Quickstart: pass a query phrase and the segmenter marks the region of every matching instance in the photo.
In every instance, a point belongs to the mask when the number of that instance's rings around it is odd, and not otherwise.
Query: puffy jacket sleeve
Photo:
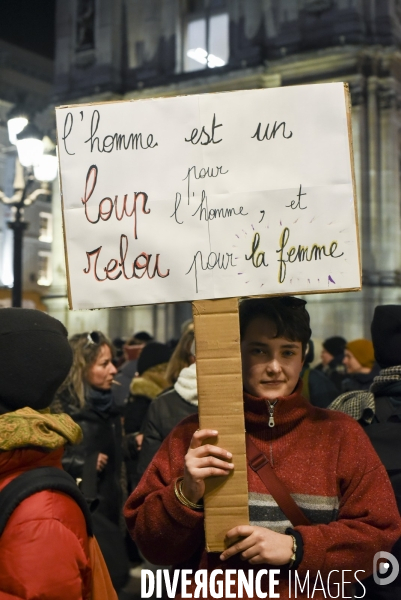
[[[184,460],[192,435],[198,427],[198,418],[194,415],[181,422],[164,441],[135,490],[126,502],[124,512],[129,532],[146,558],[154,564],[166,565],[179,563],[191,557],[199,548],[204,546],[204,513],[184,507],[177,499],[174,492],[176,478],[183,475]]]
[[[401,520],[397,507],[393,490],[386,471],[365,433],[358,423],[349,418],[342,432],[343,438],[340,448],[337,468],[338,494],[340,501],[338,519],[328,524],[295,527],[302,534],[304,554],[298,572],[304,576],[308,570],[312,573],[319,571],[324,578],[334,569],[350,570],[349,579],[356,580],[353,576],[356,571],[360,570],[358,578],[363,579],[373,573],[373,557],[376,552],[390,550],[401,534]]]
[[[0,547],[0,598],[29,600],[39,598],[43,600],[89,600],[91,587],[91,572],[88,557],[85,553],[83,540],[79,540],[76,534],[60,521],[48,518],[39,518],[6,527],[1,538]]]

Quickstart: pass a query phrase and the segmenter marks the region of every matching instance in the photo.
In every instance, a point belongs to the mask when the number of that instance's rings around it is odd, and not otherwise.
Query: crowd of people
[[[306,522],[297,526],[268,490],[257,470],[250,464],[248,470],[250,526],[239,526],[226,533],[226,549],[220,554],[205,552],[203,499],[207,477],[228,477],[234,468],[231,452],[218,446],[217,431],[199,429],[195,339],[193,322],[183,324],[181,339],[162,344],[144,330],[112,342],[100,331],[86,332],[69,337],[62,324],[41,312],[22,309],[0,310],[0,354],[5,368],[0,403],[0,432],[13,432],[0,438],[0,490],[22,471],[39,466],[62,466],[78,483],[93,509],[91,523],[116,591],[123,589],[133,562],[152,570],[162,567],[199,570],[259,568],[267,564],[304,574],[348,569],[356,591],[360,583],[351,574],[363,569],[369,577],[362,581],[370,598],[401,598],[399,578],[386,587],[378,585],[372,575],[375,552],[392,550],[401,562],[401,437],[398,432],[401,416],[401,306],[377,306],[372,323],[372,339],[347,340],[338,335],[324,339],[319,362],[315,358],[308,313],[303,300],[288,297],[245,300],[240,303],[241,354],[243,366],[244,406],[247,437],[271,463],[277,475],[304,512]],[[35,524],[39,517],[31,514],[33,497],[42,495],[39,508],[50,522],[51,548],[57,546],[60,533],[73,557],[65,574],[66,595],[51,595],[56,582],[55,574],[42,573],[35,584],[40,598],[90,598],[90,561],[83,518],[73,500],[46,489],[25,501],[13,512],[0,539],[0,590],[12,598],[31,598],[27,590],[46,541],[33,544]],[[22,578],[7,545],[20,554],[19,544],[31,545],[32,566]],[[282,576],[278,590],[284,599],[288,593],[288,582]],[[30,523],[25,536],[15,535],[20,523]],[[62,523],[67,531],[58,532],[53,520]],[[274,427],[267,421],[274,412]]]

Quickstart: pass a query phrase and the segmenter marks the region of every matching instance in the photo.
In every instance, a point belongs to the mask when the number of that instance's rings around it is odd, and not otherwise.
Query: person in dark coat
[[[301,378],[303,382],[303,396],[310,401],[312,405],[322,408],[326,408],[338,395],[338,390],[332,381],[321,371],[315,369],[311,369],[310,366],[314,359],[314,344],[312,340],[309,340],[308,347],[303,368],[301,372]]]
[[[118,591],[125,584],[128,573],[128,563],[126,559],[122,532],[118,533],[121,523],[122,506],[124,500],[122,486],[123,451],[122,446],[122,419],[120,411],[114,404],[111,389],[113,379],[117,371],[112,361],[112,344],[101,332],[77,334],[70,339],[74,357],[72,367],[67,378],[59,390],[52,406],[52,411],[68,413],[81,428],[83,433],[82,443],[67,448],[62,463],[65,470],[78,480],[82,480],[82,489],[86,495],[98,502],[94,520],[94,528],[114,585]],[[113,562],[113,554],[104,533],[105,527],[109,529],[108,536],[114,535],[116,545],[120,542],[121,568]]]
[[[138,463],[138,474],[141,476],[144,472],[164,440],[170,432],[180,421],[188,416],[198,412],[198,399],[196,375],[196,364],[194,363],[188,367],[183,368],[173,388],[165,391],[152,402],[148,410],[143,428],[143,441]]]
[[[343,380],[341,386],[343,393],[356,390],[368,390],[373,382],[374,378],[379,374],[380,368],[375,362],[373,343],[369,340],[365,339],[358,339],[347,343],[344,353],[343,363],[345,367],[347,374]]]
[[[167,365],[171,355],[171,350],[164,344],[156,342],[151,342],[144,347],[139,357],[137,367],[137,375],[130,384],[130,393],[124,408],[124,430],[130,455],[127,461],[127,467],[130,491],[135,488],[139,478],[137,470],[138,454],[141,449],[143,437],[141,429],[151,402],[165,390],[169,387],[166,378]]]
[[[401,515],[401,305],[384,305],[376,307],[371,327],[371,331],[375,357],[381,370],[374,380],[368,391],[355,391],[343,394],[336,399],[328,408],[346,413],[358,420],[368,436],[386,469],[395,493],[398,509]],[[363,581],[366,591],[366,597],[370,600],[399,600],[401,596],[401,578],[399,574],[394,580],[386,585],[379,585],[372,576]],[[401,539],[398,539],[391,552],[401,565]],[[355,595],[362,598],[362,589]]]
[[[346,340],[340,336],[333,336],[325,340],[322,345],[321,357],[321,363],[315,367],[315,371],[320,371],[327,376],[336,387],[339,394],[341,391],[341,384],[346,374],[345,367],[342,362],[344,357],[344,352],[346,344]]]
[[[113,398],[116,405],[120,407],[124,406],[128,398],[130,385],[137,372],[137,363],[141,352],[147,343],[153,341],[153,337],[145,331],[139,331],[123,346],[124,361],[120,367],[118,372],[114,378],[112,388]]]

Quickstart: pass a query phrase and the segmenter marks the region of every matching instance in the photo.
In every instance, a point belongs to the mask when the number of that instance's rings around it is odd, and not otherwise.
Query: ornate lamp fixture
[[[16,109],[9,114],[8,127],[10,143],[17,146],[18,156],[16,161],[13,197],[8,198],[0,189],[0,200],[4,203],[12,206],[13,220],[7,224],[14,231],[13,256],[13,268],[14,280],[12,294],[12,307],[18,307],[22,306],[22,263],[23,233],[29,224],[24,221],[24,207],[30,205],[42,194],[51,195],[49,187],[40,183],[54,181],[57,174],[57,159],[54,146],[49,138],[42,138],[38,129],[33,123],[29,123],[27,118]]]

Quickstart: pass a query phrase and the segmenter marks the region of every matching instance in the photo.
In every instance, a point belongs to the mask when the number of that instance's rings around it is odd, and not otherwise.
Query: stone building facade
[[[353,293],[312,295],[308,298],[315,340],[339,333],[349,339],[369,335],[369,327],[374,307],[377,303],[397,303],[401,301],[400,212],[401,139],[400,120],[401,84],[401,0],[57,0],[55,104],[142,98],[338,81],[348,81],[351,90],[354,152],[363,275],[363,291]],[[189,315],[188,307],[176,306],[138,308],[146,324],[156,327],[161,338],[172,334],[181,318]],[[60,312],[65,303],[61,243],[56,252],[54,296],[59,299],[48,300],[50,311]],[[109,312],[107,328],[113,330],[135,326],[139,321],[130,310]],[[57,203],[54,210],[56,227],[59,223]]]
[[[16,147],[10,144],[7,127],[7,118],[10,110],[16,105],[23,105],[43,133],[55,137],[53,112],[49,107],[53,87],[53,61],[0,39],[0,188],[8,198],[12,197],[13,192],[17,152]],[[23,250],[23,306],[30,308],[45,308],[41,299],[51,284],[52,208],[49,197],[41,195],[35,203],[25,209],[24,219],[30,224],[24,233]],[[0,202],[0,306],[11,306],[11,288],[13,284],[13,233],[6,224],[13,219],[11,207]]]

